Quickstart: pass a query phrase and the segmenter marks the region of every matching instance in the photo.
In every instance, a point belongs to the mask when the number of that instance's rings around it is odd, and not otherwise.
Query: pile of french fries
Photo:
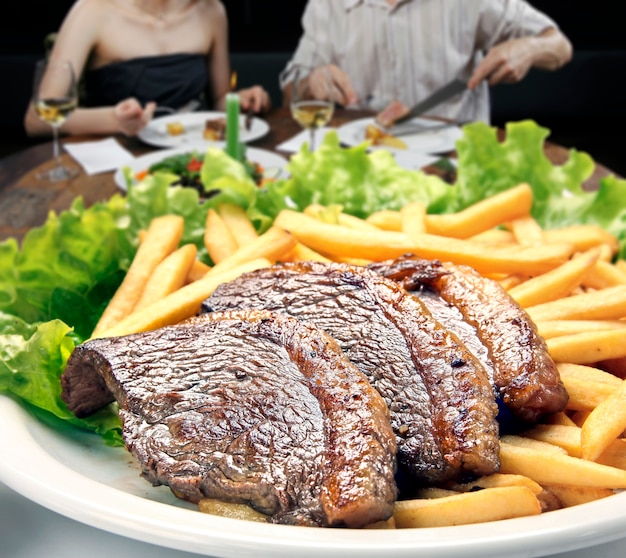
[[[501,471],[470,483],[420,490],[416,499],[397,501],[392,519],[372,526],[379,528],[434,527],[484,522],[536,514],[608,497],[626,488],[626,342],[626,262],[616,259],[618,240],[600,228],[588,224],[544,231],[531,216],[532,189],[525,183],[454,214],[429,215],[419,203],[411,204],[398,211],[382,211],[362,219],[314,205],[301,212],[285,210],[279,214],[270,230],[259,236],[242,208],[227,204],[207,213],[205,244],[214,265],[210,267],[198,261],[195,247],[179,246],[183,225],[181,217],[167,215],[156,219],[144,234],[128,274],[94,332],[94,337],[121,335],[152,329],[184,320],[198,312],[201,303],[220,284],[245,272],[281,261],[318,260],[364,265],[410,253],[421,257],[469,265],[502,285],[529,314],[546,342],[570,397],[566,408],[520,435],[501,435]],[[198,506],[201,511],[263,521],[263,515],[206,499]]]

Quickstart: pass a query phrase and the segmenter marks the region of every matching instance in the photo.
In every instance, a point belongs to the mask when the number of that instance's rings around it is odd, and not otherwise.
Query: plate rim
[[[162,141],[155,139],[149,135],[150,130],[157,124],[170,121],[183,120],[204,120],[211,117],[226,117],[225,111],[195,111],[177,114],[169,114],[153,118],[136,136],[143,142],[154,147],[166,148],[180,146],[187,143],[178,136],[164,136]],[[247,143],[258,140],[269,133],[270,127],[267,121],[255,115],[252,119],[253,126],[258,126],[259,130],[253,133],[240,134],[240,141]],[[223,141],[206,141],[204,142],[199,138],[188,143],[199,143],[210,145],[223,144]],[[240,114],[240,122],[245,116]]]
[[[449,127],[444,128],[444,130],[455,130],[454,138],[452,135],[448,138],[442,140],[442,148],[432,149],[415,149],[401,150],[386,146],[377,146],[377,148],[384,149],[394,152],[404,152],[409,151],[430,154],[440,154],[455,150],[455,142],[462,136],[462,128],[453,124]],[[352,138],[349,133],[352,129],[374,123],[375,117],[365,117],[349,121],[337,128],[337,132],[340,142],[351,147],[359,145],[367,140],[358,141]],[[417,117],[407,121],[418,124],[425,122],[438,124],[438,121]]]
[[[228,558],[234,558],[244,552],[261,557],[289,557],[296,553],[304,558],[318,556],[322,553],[350,558],[374,558],[387,551],[400,558],[415,556],[416,551],[428,552],[428,557],[454,558],[461,552],[465,558],[501,556],[504,552],[512,558],[531,555],[539,556],[585,548],[624,538],[623,526],[626,516],[626,492],[602,500],[552,512],[551,521],[543,515],[487,523],[451,527],[387,530],[350,530],[270,525],[208,515],[200,512],[142,498],[83,475],[57,460],[34,436],[34,429],[51,430],[10,397],[3,394],[0,398],[0,443],[13,451],[0,453],[0,481],[25,497],[49,509],[85,524],[134,539],[178,550]]]

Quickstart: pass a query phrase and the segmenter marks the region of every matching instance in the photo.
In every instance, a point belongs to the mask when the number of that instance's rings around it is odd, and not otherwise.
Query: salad
[[[153,217],[168,213],[182,215],[186,221],[182,243],[195,243],[202,258],[209,262],[203,242],[204,226],[208,209],[227,201],[244,207],[260,233],[269,228],[278,212],[285,208],[302,210],[311,203],[342,206],[343,211],[363,218],[380,209],[399,209],[413,200],[424,203],[430,213],[455,212],[479,200],[527,181],[534,188],[533,216],[546,229],[577,223],[596,223],[616,236],[621,244],[620,257],[626,257],[626,181],[612,175],[602,180],[598,192],[583,191],[582,184],[593,172],[594,163],[589,155],[572,149],[567,163],[556,167],[544,155],[543,144],[550,131],[531,121],[509,123],[505,142],[498,142],[496,129],[482,123],[466,124],[463,137],[457,142],[458,162],[457,181],[451,186],[439,177],[398,167],[392,155],[384,150],[367,154],[368,143],[347,149],[340,147],[337,134],[328,134],[314,154],[304,145],[288,164],[290,176],[259,186],[246,167],[217,149],[208,151],[198,172],[204,190],[215,194],[201,201],[197,189],[170,186],[173,168],[148,174],[124,196],[117,194],[105,202],[86,208],[80,197],[62,214],[51,214],[44,225],[27,233],[21,246],[13,238],[0,243],[0,392],[16,399],[43,420],[54,423],[55,427],[75,426],[97,432],[108,444],[122,445],[120,421],[113,405],[86,419],[77,419],[61,401],[59,378],[74,347],[89,338],[97,320],[120,283],[136,251],[139,231],[147,226]]]
[[[127,176],[128,185],[144,180],[147,176],[160,172],[176,176],[170,185],[174,186],[182,186],[194,188],[198,191],[201,197],[206,197],[208,193],[202,182],[201,173],[206,153],[196,150],[190,152],[168,156],[132,176]],[[245,151],[242,163],[245,170],[252,180],[260,187],[273,179],[265,177],[263,167],[260,163],[252,161],[245,157]]]

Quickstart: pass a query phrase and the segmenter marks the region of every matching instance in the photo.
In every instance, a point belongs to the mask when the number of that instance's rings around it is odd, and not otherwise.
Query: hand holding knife
[[[448,99],[464,91],[467,87],[467,83],[460,79],[455,79],[450,82],[408,110],[407,108],[397,104],[393,107],[391,105],[376,116],[376,123],[386,129],[386,131],[392,133],[395,126],[420,115],[437,106]],[[401,112],[400,117],[394,118],[390,113],[389,116],[384,113]]]

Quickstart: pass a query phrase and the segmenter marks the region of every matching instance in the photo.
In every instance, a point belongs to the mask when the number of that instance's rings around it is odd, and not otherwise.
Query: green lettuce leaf
[[[16,242],[10,239],[0,244],[0,257],[3,271],[0,275],[0,310],[20,317],[30,323],[46,321],[56,318],[72,324],[80,336],[88,336],[104,306],[123,277],[119,264],[120,260],[129,258],[131,254],[124,254],[119,242],[117,218],[126,212],[126,202],[118,195],[105,204],[97,204],[86,211],[80,198],[75,200],[71,207],[60,215],[51,214],[45,224],[28,232],[19,250]]]
[[[65,368],[66,362],[79,340],[68,326],[59,320],[54,320],[39,324],[29,324],[13,316],[0,312],[0,392],[9,394],[23,402],[40,417],[52,423],[63,421],[78,427],[98,433],[109,443],[115,445],[123,445],[121,434],[121,423],[114,406],[109,406],[87,419],[78,419],[67,407],[60,397],[61,393],[60,376]]]
[[[382,150],[368,153],[368,142],[349,148],[341,148],[337,132],[329,132],[315,152],[311,152],[305,144],[298,153],[293,155],[288,165],[290,178],[271,183],[259,192],[255,206],[259,214],[264,214],[271,220],[284,208],[302,210],[309,204],[340,205],[346,213],[363,218],[376,211],[383,209],[398,209],[410,202],[419,201],[429,206],[439,206],[450,193],[450,186],[436,176],[404,169],[397,164],[390,152]]]
[[[488,197],[525,182],[532,186],[534,197],[533,215],[541,218],[544,212],[552,213],[564,198],[563,193],[567,192],[575,198],[583,193],[581,185],[593,172],[594,162],[588,154],[570,150],[568,160],[562,165],[554,165],[546,156],[544,146],[549,130],[538,125],[533,121],[528,120],[507,124],[505,141],[499,142],[497,130],[482,122],[476,122],[464,126],[462,138],[457,141],[458,167],[457,180],[455,186],[457,192],[456,199],[446,211],[457,211]]]

